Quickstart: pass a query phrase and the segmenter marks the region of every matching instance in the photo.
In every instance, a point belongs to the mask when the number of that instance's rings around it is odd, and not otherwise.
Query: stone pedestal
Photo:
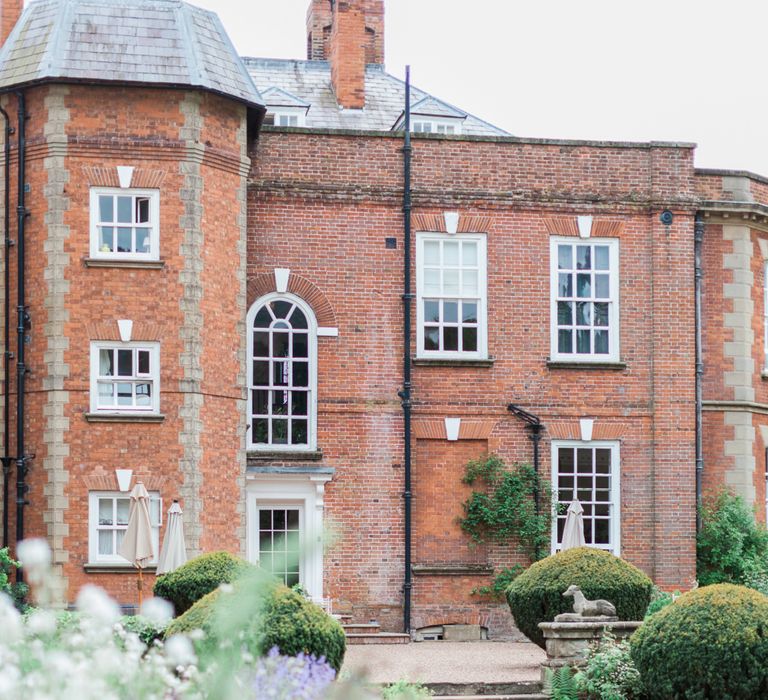
[[[643,624],[639,621],[619,621],[615,618],[598,617],[594,618],[585,617],[575,621],[560,621],[540,623],[538,627],[542,630],[546,643],[547,660],[542,664],[542,678],[544,666],[554,669],[564,666],[577,666],[583,663],[589,650],[590,644],[600,639],[606,630],[610,631],[617,641],[627,638],[638,628]]]

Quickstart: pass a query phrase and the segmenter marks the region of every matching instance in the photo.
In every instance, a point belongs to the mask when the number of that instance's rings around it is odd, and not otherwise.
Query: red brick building
[[[450,622],[481,624],[494,636],[510,631],[505,607],[469,592],[489,582],[493,571],[523,560],[514,544],[473,546],[456,522],[470,489],[460,482],[467,460],[493,452],[509,463],[533,461],[532,430],[510,404],[539,419],[539,467],[564,503],[578,496],[585,508],[587,541],[636,563],[664,588],[687,588],[695,581],[696,467],[702,465],[705,488],[726,484],[755,504],[764,502],[768,396],[764,396],[768,182],[754,175],[695,170],[692,144],[586,142],[517,138],[430,94],[411,88],[410,400],[404,390],[404,84],[383,71],[383,0],[309,3],[307,61],[237,58],[215,16],[173,0],[41,0],[28,5],[0,54],[0,101],[15,131],[7,134],[10,293],[5,315],[11,322],[6,463],[8,542],[18,537],[17,495],[24,492],[23,534],[48,537],[72,596],[85,581],[99,583],[129,604],[136,578],[115,552],[125,520],[126,495],[116,473],[143,480],[153,496],[158,541],[163,533],[162,513],[174,497],[182,502],[189,555],[221,548],[240,553],[362,623],[374,618],[385,628],[437,631]],[[697,402],[695,219],[703,233],[703,398]],[[23,239],[25,285],[20,324],[17,251]],[[3,28],[19,8],[3,2]],[[406,431],[403,402],[413,415]]]

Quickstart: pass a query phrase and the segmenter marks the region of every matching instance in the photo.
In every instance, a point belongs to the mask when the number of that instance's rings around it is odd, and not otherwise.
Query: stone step
[[[518,682],[466,683],[427,683],[423,684],[433,693],[433,700],[440,698],[461,698],[461,700],[475,700],[480,697],[486,700],[500,700],[501,698],[519,700],[539,700],[547,697],[542,691],[542,687],[540,681],[516,681]]]
[[[393,633],[379,632],[377,633],[349,633],[346,635],[347,643],[351,645],[356,644],[407,644],[411,642],[410,635],[402,633]]]
[[[356,633],[363,634],[369,634],[378,633],[380,630],[380,625],[377,623],[342,623],[342,627],[347,635]]]

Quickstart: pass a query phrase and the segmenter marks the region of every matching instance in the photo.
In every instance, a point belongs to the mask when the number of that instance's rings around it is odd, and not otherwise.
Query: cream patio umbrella
[[[142,577],[143,569],[155,554],[152,541],[152,530],[149,509],[149,494],[141,481],[137,481],[130,495],[130,505],[128,525],[121,545],[117,553],[126,559],[138,569],[139,578],[137,584],[138,589],[139,607],[143,601],[143,581]]]
[[[176,569],[187,561],[182,519],[183,511],[175,498],[169,509],[165,534],[158,561],[156,571],[157,575],[167,573]]]
[[[583,515],[583,508],[578,500],[572,501],[567,510],[567,514],[562,538],[561,551],[573,548],[585,546]]]

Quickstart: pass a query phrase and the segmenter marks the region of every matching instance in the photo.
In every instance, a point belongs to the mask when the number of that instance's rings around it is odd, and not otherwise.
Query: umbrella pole
[[[139,573],[137,585],[138,589],[139,608],[141,608],[143,601],[143,588],[142,569],[140,566],[138,570]]]

